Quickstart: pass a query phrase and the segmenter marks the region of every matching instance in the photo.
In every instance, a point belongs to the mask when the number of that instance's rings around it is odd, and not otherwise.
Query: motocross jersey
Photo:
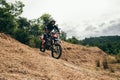
[[[48,24],[45,28],[45,32],[48,33],[49,33],[54,29],[58,31],[56,32],[60,32],[57,26],[56,25],[52,25]]]

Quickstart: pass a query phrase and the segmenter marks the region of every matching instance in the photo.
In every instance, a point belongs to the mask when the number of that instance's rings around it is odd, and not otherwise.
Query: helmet
[[[50,23],[54,22],[55,23],[56,22],[53,18],[50,22]]]

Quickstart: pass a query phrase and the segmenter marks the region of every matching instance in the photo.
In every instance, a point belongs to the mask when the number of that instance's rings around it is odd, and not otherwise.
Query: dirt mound
[[[97,47],[87,47],[80,45],[76,45],[65,42],[63,42],[63,55],[62,59],[66,61],[79,66],[82,65],[94,67],[96,66],[96,62],[98,59],[101,63],[103,59],[107,57],[105,56],[107,56],[105,52],[104,52],[100,49]]]
[[[44,55],[49,54],[49,51],[45,53],[42,53],[37,49],[30,48],[30,47],[21,43],[2,33],[0,33],[0,80],[113,80],[117,79],[116,77],[112,77],[108,75],[103,75],[103,73],[99,71],[87,69],[87,68],[81,66],[79,66],[84,64],[82,63],[88,64],[92,63],[93,65],[95,58],[96,60],[95,56],[105,55],[102,53],[101,50],[97,48],[87,48],[82,46],[75,45],[63,42],[63,54],[62,59],[57,60],[50,57],[51,56],[46,56]],[[95,53],[93,50],[95,49]],[[96,52],[97,50],[99,53]],[[92,55],[93,53],[93,56],[89,56]],[[93,59],[93,60],[91,59],[92,57]]]

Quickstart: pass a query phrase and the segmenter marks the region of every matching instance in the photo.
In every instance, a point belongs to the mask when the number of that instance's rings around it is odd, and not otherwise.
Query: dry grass
[[[0,80],[117,80],[118,76],[109,76],[111,75],[109,72],[109,74],[101,70],[97,71],[92,68],[95,68],[96,66],[95,62],[97,59],[102,60],[103,56],[106,56],[106,54],[98,48],[96,47],[86,47],[78,45],[71,44],[64,42],[62,44],[63,48],[63,52],[62,59],[57,60],[52,58],[51,59],[50,53],[48,50],[46,53],[42,53],[37,49],[30,48],[29,46],[22,44],[9,36],[6,35],[2,33],[0,33]]]

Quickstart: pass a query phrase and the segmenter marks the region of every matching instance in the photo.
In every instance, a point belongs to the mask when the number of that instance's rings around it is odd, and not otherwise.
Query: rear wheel
[[[40,50],[41,52],[45,52],[45,47],[42,47],[42,41],[40,44]]]
[[[58,59],[61,57],[62,53],[62,48],[60,44],[55,44],[54,46],[53,44],[52,53],[52,57]]]

